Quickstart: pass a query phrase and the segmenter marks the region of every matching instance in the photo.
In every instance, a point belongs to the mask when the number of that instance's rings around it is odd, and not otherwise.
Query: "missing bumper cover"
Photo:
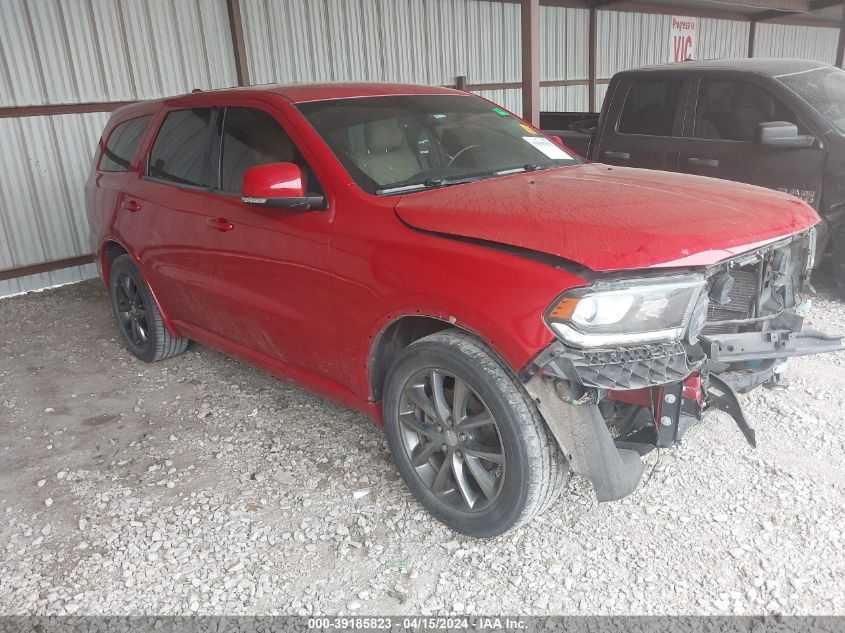
[[[763,332],[751,332],[736,334],[702,335],[701,344],[708,357],[713,361],[730,363],[744,361],[777,359],[835,351],[844,349],[842,336],[830,336],[814,330],[807,329],[800,332],[794,332],[787,330],[775,330]]]

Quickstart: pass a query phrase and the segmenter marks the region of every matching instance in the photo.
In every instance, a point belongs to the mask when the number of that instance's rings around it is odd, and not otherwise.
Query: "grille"
[[[750,316],[754,301],[758,293],[757,288],[758,272],[754,269],[741,269],[729,271],[734,280],[734,285],[729,294],[730,301],[726,305],[710,304],[707,314],[707,324],[703,330],[703,334],[737,333],[739,325],[709,325],[711,322],[746,318]]]

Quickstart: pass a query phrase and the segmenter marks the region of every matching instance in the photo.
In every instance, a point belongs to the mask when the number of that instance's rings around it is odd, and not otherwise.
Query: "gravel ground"
[[[648,456],[650,473],[633,496],[615,503],[597,505],[587,482],[575,477],[551,511],[526,527],[494,540],[478,541],[456,535],[434,521],[414,502],[393,468],[381,430],[365,418],[198,345],[180,357],[154,365],[139,363],[121,347],[102,285],[94,281],[0,301],[0,614],[405,614],[409,613],[610,614],[845,614],[845,433],[842,422],[845,353],[791,361],[792,386],[786,391],[759,390],[743,399],[757,429],[759,448],[752,451],[729,418],[718,413],[690,432],[682,446]],[[811,326],[845,332],[845,307],[822,292],[815,301]]]

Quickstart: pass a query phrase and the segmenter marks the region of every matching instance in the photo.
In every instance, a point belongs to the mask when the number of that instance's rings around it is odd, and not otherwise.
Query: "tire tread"
[[[562,491],[569,469],[566,461],[537,407],[517,378],[487,345],[471,334],[455,327],[435,333],[415,341],[397,358],[397,362],[407,354],[412,354],[416,348],[433,344],[456,348],[487,375],[491,378],[502,395],[508,400],[511,410],[517,412],[512,421],[517,426],[529,452],[530,476],[527,482],[528,492],[525,505],[516,520],[495,535],[505,534],[523,525],[550,508]]]

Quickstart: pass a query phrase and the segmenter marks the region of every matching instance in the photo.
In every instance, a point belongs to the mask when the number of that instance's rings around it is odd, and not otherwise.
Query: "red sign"
[[[698,29],[698,22],[697,18],[678,17],[672,17],[671,32],[672,57],[675,62],[680,62],[688,60],[695,59],[696,36]]]

